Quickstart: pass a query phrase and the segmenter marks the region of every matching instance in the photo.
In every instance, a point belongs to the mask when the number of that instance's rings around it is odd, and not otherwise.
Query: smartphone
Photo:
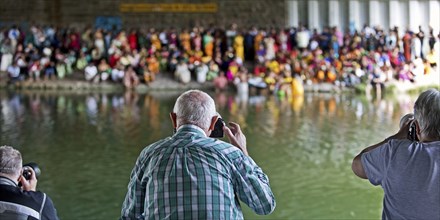
[[[224,137],[223,126],[225,126],[225,124],[222,118],[218,118],[215,125],[214,124],[214,128],[210,135],[210,137],[215,138],[220,138]]]

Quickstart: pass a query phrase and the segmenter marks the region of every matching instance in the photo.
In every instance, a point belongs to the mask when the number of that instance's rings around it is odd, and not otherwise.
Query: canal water
[[[238,97],[233,94],[212,94],[217,103],[217,107],[224,120],[238,122],[247,136],[249,154],[268,175],[278,205],[270,216],[257,216],[249,208],[243,207],[246,219],[379,219],[381,215],[382,189],[371,185],[367,181],[356,178],[351,170],[351,159],[365,147],[380,141],[397,131],[400,117],[412,110],[415,97],[403,95],[368,100],[364,96],[320,94],[310,94],[290,100],[281,100],[271,96]],[[126,93],[122,94],[83,94],[52,92],[4,92],[0,93],[1,110],[0,121],[0,145],[13,145],[22,152],[24,162],[36,161],[43,170],[38,182],[38,189],[47,193],[53,200],[61,219],[117,219],[126,191],[130,173],[137,157],[143,148],[157,140],[172,134],[172,127],[168,116],[179,93],[160,92],[145,94]]]

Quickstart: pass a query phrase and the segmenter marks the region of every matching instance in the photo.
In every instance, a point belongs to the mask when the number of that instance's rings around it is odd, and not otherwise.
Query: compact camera
[[[214,128],[210,135],[210,137],[215,138],[220,138],[224,137],[223,126],[225,126],[225,123],[223,119],[219,117],[216,122],[214,126]]]
[[[30,169],[33,169],[37,179],[40,176],[41,172],[41,171],[37,163],[33,162],[29,162],[31,163],[24,164],[23,167],[23,174],[22,174],[26,180],[30,180],[31,178],[32,173],[31,173]]]
[[[418,138],[416,134],[416,125],[414,121],[413,122],[412,121],[408,131],[408,139],[412,141],[418,141]]]

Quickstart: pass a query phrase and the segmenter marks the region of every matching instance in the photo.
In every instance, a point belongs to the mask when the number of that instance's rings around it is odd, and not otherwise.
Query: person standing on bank
[[[209,137],[213,130],[217,120],[220,120],[215,108],[214,100],[207,93],[197,90],[191,90],[182,94],[177,98],[173,111],[170,115],[176,132],[173,136],[158,141],[143,149],[132,171],[125,200],[122,206],[121,219],[243,219],[239,200],[246,204],[256,213],[262,215],[270,214],[275,208],[275,199],[269,184],[269,179],[247,153],[246,138],[238,124],[231,122],[223,127],[223,131],[229,139],[230,144],[214,138]]]
[[[381,185],[384,191],[382,219],[440,219],[440,100],[440,92],[435,89],[430,89],[420,94],[414,105],[414,119],[405,121],[406,116],[402,118],[401,127],[397,133],[381,142],[372,146],[366,148],[358,155],[354,159],[352,165],[353,172],[361,178],[367,179],[374,185]],[[411,132],[415,127],[415,136]]]
[[[51,199],[44,193],[36,190],[37,182],[35,171],[30,168],[25,171],[30,172],[30,176],[26,179],[23,174],[22,159],[21,155],[19,151],[9,146],[1,146],[0,149],[0,219],[9,220],[27,219],[30,220],[36,219],[45,220],[58,220],[56,210]],[[19,185],[20,182],[21,188]]]

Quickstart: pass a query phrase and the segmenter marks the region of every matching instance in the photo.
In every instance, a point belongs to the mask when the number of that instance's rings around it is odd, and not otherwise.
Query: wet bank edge
[[[0,88],[9,90],[44,91],[58,91],[79,93],[84,92],[121,92],[126,90],[121,83],[103,82],[105,83],[92,83],[80,80],[64,79],[66,80],[37,81],[39,82],[24,81],[16,83],[13,85],[8,85],[5,79],[0,80]],[[211,90],[215,90],[214,86],[212,82],[199,83],[192,81],[187,84],[180,83],[170,78],[162,77],[148,85],[141,84],[132,89],[140,93],[145,93],[151,91],[183,91],[191,89],[198,89],[207,91]],[[339,93],[344,92],[365,93],[365,85],[360,85],[353,88],[341,87],[328,83],[320,83],[318,84],[304,85],[304,92],[325,93]],[[426,88],[435,88],[439,89],[440,85],[434,82],[431,84],[418,85],[414,84],[400,84],[396,82],[386,85],[388,92],[408,92],[424,90]],[[233,86],[229,86],[228,90],[234,91]]]

